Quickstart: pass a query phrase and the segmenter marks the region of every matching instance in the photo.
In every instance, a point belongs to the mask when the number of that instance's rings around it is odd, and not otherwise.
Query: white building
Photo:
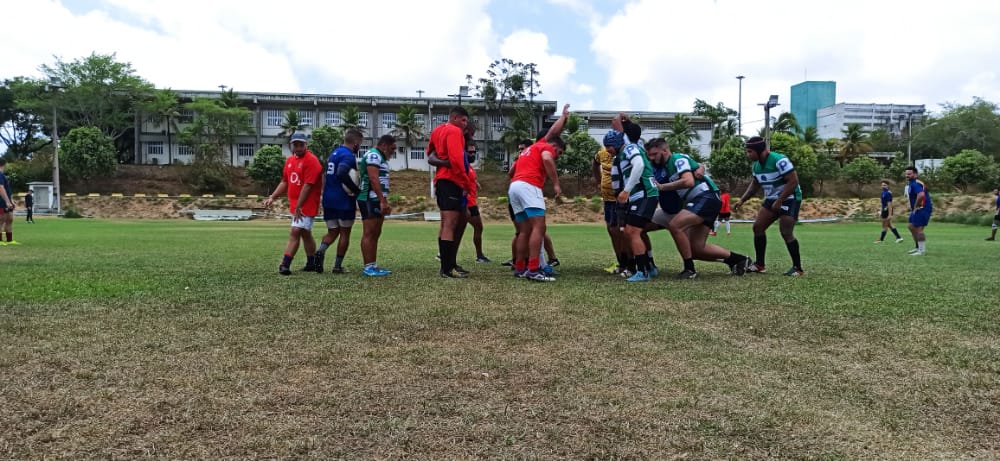
[[[287,110],[296,110],[306,127],[304,131],[309,135],[316,126],[339,126],[341,122],[341,111],[348,106],[358,107],[361,124],[365,134],[361,152],[370,148],[379,137],[392,132],[399,107],[409,104],[418,110],[418,121],[424,124],[425,133],[440,125],[447,122],[450,109],[458,104],[455,98],[426,98],[305,94],[261,93],[238,93],[239,101],[253,113],[254,133],[238,137],[232,147],[230,163],[235,166],[247,166],[259,148],[266,145],[280,145],[286,156],[291,154],[286,138],[279,137]],[[147,164],[190,163],[194,158],[192,148],[179,144],[177,133],[172,131],[168,143],[166,123],[152,123],[145,114],[138,114],[136,125],[136,163]],[[466,98],[461,102],[474,113],[473,120],[480,128],[475,136],[481,152],[486,152],[486,144],[497,142],[514,109],[506,108],[500,113],[491,113],[489,123],[484,123],[486,108],[483,99]],[[425,137],[407,150],[401,142],[397,142],[398,154],[389,159],[390,168],[397,170],[406,169],[429,170],[424,151],[427,141]],[[546,117],[556,110],[556,101],[535,100],[534,105],[537,111],[536,124],[540,127]],[[182,103],[198,98],[218,98],[221,94],[216,91],[177,91]],[[190,111],[183,111],[177,122],[181,130],[197,116]],[[316,153],[323,161],[329,153]]]
[[[925,105],[840,103],[817,110],[817,129],[820,139],[841,139],[844,131],[849,124],[859,124],[863,127],[865,132],[871,132],[877,129],[884,129],[894,136],[898,136],[908,131],[910,124],[920,122],[926,112]]]
[[[712,127],[710,121],[706,118],[695,116],[689,113],[675,112],[625,112],[631,117],[635,117],[643,130],[642,139],[648,140],[658,137],[662,134],[671,130],[674,118],[678,115],[683,115],[689,118],[691,126],[697,133],[700,138],[692,141],[692,146],[697,148],[702,158],[708,158],[711,153],[710,143],[712,136]],[[611,120],[620,113],[616,111],[577,111],[573,113],[584,119],[587,131],[599,144],[603,142],[604,135],[611,129]]]

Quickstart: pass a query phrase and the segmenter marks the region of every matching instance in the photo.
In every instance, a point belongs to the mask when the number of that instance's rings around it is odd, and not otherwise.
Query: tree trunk
[[[172,165],[172,150],[171,139],[170,122],[169,117],[167,121],[166,134],[167,139],[168,161],[168,165]]]

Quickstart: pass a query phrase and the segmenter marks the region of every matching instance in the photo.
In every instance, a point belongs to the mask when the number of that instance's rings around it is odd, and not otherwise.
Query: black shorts
[[[508,202],[508,211],[510,219],[512,222],[515,221],[515,216],[512,205]]]
[[[794,198],[787,198],[782,204],[782,206],[779,212],[779,216],[789,216],[797,220],[801,203],[801,201]],[[762,208],[770,210],[775,200],[776,199],[767,199],[762,203]]]
[[[377,218],[383,218],[379,200],[358,200],[358,206],[362,219]]]
[[[889,213],[888,208],[883,207],[881,210],[881,219],[885,219],[889,218]]]
[[[604,213],[604,219],[607,226],[616,226],[618,223],[618,206],[617,202],[611,201],[603,201],[604,207],[603,206]]]
[[[465,207],[465,202],[464,191],[456,184],[448,180],[441,179],[435,182],[435,193],[438,207],[442,211],[462,211]]]
[[[718,216],[718,220],[722,221],[726,221],[730,220],[731,216],[731,212],[720,212]]]
[[[474,206],[468,207],[469,215],[471,217],[476,217],[480,216],[480,211],[478,205]]]
[[[629,202],[627,206],[627,216],[625,222],[626,224],[634,227],[643,228],[649,223],[658,205],[658,199],[655,197],[647,197],[635,201]]]

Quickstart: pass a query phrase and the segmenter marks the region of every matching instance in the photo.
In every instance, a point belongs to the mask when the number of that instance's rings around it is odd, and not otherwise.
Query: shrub
[[[70,206],[63,209],[63,217],[65,218],[76,219],[85,217],[74,207]]]

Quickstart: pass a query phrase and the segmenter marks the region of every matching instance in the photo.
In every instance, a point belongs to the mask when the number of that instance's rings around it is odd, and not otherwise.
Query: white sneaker
[[[925,255],[925,251],[921,250],[916,250],[918,251],[912,252],[911,251],[910,256],[923,256]]]
[[[912,255],[920,252],[921,251],[917,248],[914,248],[910,250],[909,249],[908,254]]]
[[[901,237],[896,239],[896,243],[900,243],[904,241],[905,240]]]

